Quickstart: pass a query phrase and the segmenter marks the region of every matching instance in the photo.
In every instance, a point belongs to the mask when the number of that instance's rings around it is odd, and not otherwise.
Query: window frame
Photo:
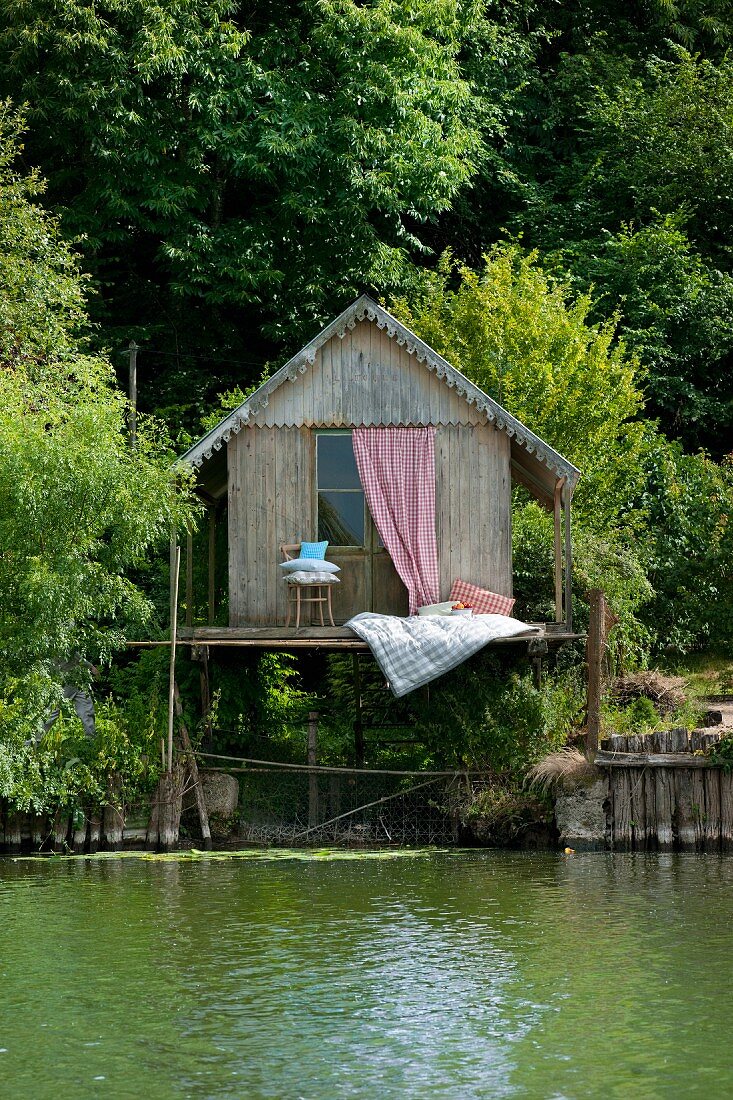
[[[314,434],[315,438],[314,455],[314,529],[320,539],[319,520],[319,499],[320,493],[361,494],[363,507],[363,543],[342,544],[331,543],[329,549],[332,547],[340,552],[364,552],[370,550],[373,540],[372,523],[363,486],[347,489],[321,488],[319,484],[319,451],[318,438],[324,436],[353,436],[353,428],[336,428],[332,429],[317,429]]]

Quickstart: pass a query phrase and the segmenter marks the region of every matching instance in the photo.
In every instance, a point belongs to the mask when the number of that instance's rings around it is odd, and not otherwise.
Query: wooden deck
[[[296,631],[294,627],[269,626],[265,627],[197,627],[192,630],[181,629],[178,644],[198,646],[225,647],[250,647],[291,650],[296,648],[368,650],[368,646],[348,628],[341,626],[332,627],[302,626]],[[527,632],[508,638],[497,639],[488,645],[508,645],[525,644],[535,639],[545,640],[550,648],[555,648],[565,642],[581,638],[585,636],[557,628],[552,624],[535,624],[528,624]]]

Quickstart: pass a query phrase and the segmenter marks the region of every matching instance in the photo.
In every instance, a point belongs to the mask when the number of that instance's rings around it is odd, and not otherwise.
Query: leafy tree
[[[643,433],[636,419],[643,405],[634,372],[634,362],[616,341],[614,324],[590,324],[591,299],[586,295],[573,299],[564,285],[545,274],[535,253],[525,253],[517,244],[497,245],[487,256],[480,272],[455,263],[445,253],[435,273],[425,273],[420,291],[409,301],[401,297],[392,304],[398,316],[467,376],[583,470],[577,501],[589,524],[603,528],[618,512],[620,498],[634,482]]]
[[[109,362],[88,352],[83,281],[79,276],[76,259],[62,239],[56,222],[35,201],[43,186],[37,176],[18,175],[13,166],[23,122],[6,108],[0,115],[0,485],[0,698],[21,702],[14,712],[26,733],[47,707],[61,675],[57,666],[80,655],[106,658],[120,642],[125,619],[141,622],[150,614],[150,603],[125,572],[143,559],[146,551],[192,515],[186,494],[180,493],[160,429],[150,421],[139,423],[136,448],[131,449],[127,428],[127,404],[115,387]]]
[[[573,246],[571,268],[575,285],[595,287],[594,315],[602,316],[617,307],[619,314],[619,328],[626,344],[644,366],[648,414],[659,416],[668,429],[693,449],[705,444],[720,452],[733,424],[733,387],[729,376],[733,349],[733,275],[712,268],[691,245],[681,215],[670,214],[638,229],[626,224],[617,234],[607,234],[602,240]]]
[[[279,341],[300,337],[364,285],[397,286],[406,277],[410,256],[421,251],[420,225],[446,208],[471,171],[477,143],[471,124],[471,96],[457,59],[477,5],[457,0],[426,4],[421,0],[276,0],[268,5],[242,6],[231,0],[200,4],[185,0],[9,0],[0,13],[0,43],[5,87],[17,101],[27,101],[31,130],[28,155],[49,177],[48,201],[61,215],[65,232],[80,237],[85,260],[101,290],[105,325],[159,337],[158,350],[176,351],[176,394],[198,380],[185,351],[239,358],[239,367],[263,362],[257,331]]]
[[[720,466],[702,454],[685,454],[677,443],[671,443],[658,435],[652,440],[643,460],[645,483],[643,494],[632,503],[647,519],[640,551],[655,595],[648,605],[645,616],[656,632],[659,646],[678,653],[714,646],[732,648],[733,637],[733,467],[729,458]]]

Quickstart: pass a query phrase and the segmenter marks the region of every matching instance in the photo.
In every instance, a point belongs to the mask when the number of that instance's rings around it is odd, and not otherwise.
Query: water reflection
[[[725,1095],[733,1085],[733,1063],[719,1024],[733,993],[729,908],[733,861],[709,856],[555,856],[476,852],[425,855],[397,860],[156,863],[137,860],[0,862],[0,917],[3,927],[0,1068],[4,1096],[61,1097],[353,1097],[650,1096]]]

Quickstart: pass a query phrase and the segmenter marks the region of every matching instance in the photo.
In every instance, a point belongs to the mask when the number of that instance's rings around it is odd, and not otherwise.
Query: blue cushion
[[[280,563],[280,566],[286,574],[298,571],[319,572],[335,573],[340,571],[340,567],[332,563],[319,559],[302,557]]]
[[[328,540],[321,542],[301,542],[300,551],[300,557],[307,559],[315,559],[324,560],[328,545]]]

